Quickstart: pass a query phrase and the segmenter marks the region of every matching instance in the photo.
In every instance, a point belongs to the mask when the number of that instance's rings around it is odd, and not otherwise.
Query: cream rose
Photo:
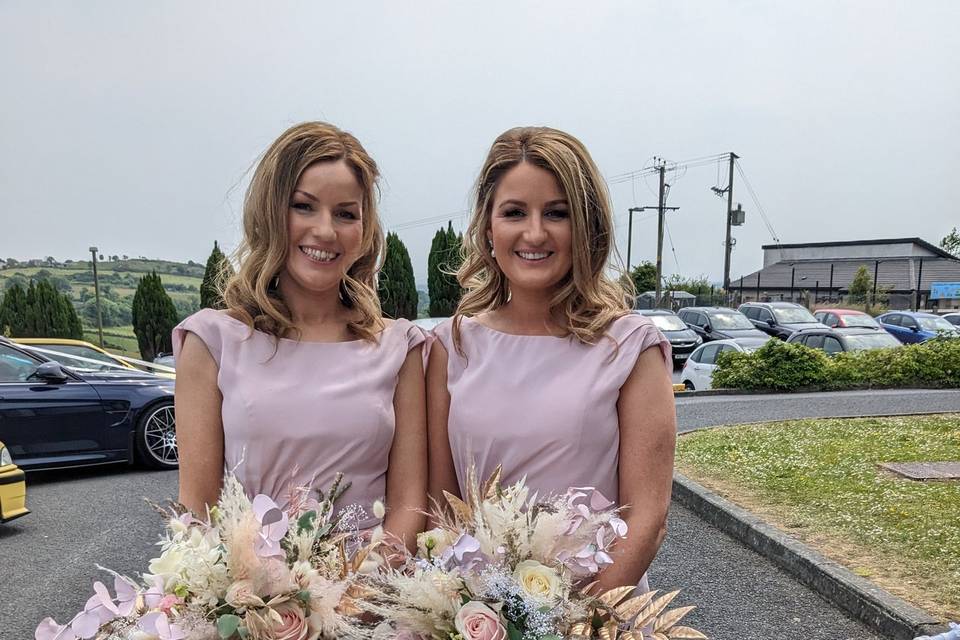
[[[308,634],[308,625],[302,608],[296,603],[292,601],[288,601],[275,606],[274,611],[280,616],[280,622],[275,623],[271,631],[271,640],[304,640]]]
[[[534,599],[546,602],[556,599],[560,594],[562,583],[556,571],[534,560],[527,560],[519,563],[515,568],[514,575],[524,591]]]
[[[471,601],[463,605],[457,614],[454,621],[455,627],[465,640],[506,640],[507,633],[497,613],[483,603]]]
[[[228,604],[235,608],[248,607],[264,607],[264,602],[256,593],[252,581],[246,579],[237,581],[231,584],[226,593],[225,600]]]
[[[425,558],[430,558],[442,554],[454,541],[454,536],[452,532],[441,528],[435,528],[417,535],[418,554]]]

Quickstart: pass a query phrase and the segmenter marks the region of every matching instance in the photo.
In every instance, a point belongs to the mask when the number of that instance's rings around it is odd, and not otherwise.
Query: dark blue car
[[[153,468],[171,469],[178,466],[174,409],[174,381],[133,370],[101,372],[78,371],[62,365],[0,337],[0,437],[16,463],[25,470],[123,462],[137,462]]]
[[[959,336],[960,332],[950,323],[939,316],[930,313],[907,311],[892,311],[879,315],[876,319],[884,329],[903,343],[917,343],[929,340],[939,335],[952,336]]]

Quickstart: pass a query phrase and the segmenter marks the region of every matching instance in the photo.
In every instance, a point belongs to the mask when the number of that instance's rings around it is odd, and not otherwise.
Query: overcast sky
[[[108,254],[205,261],[215,238],[228,250],[238,244],[241,196],[258,155],[289,125],[308,119],[324,119],[356,134],[384,173],[382,216],[388,228],[447,214],[461,230],[472,183],[493,138],[511,126],[533,124],[562,128],[582,139],[608,178],[647,166],[654,155],[676,161],[734,151],[782,243],[918,236],[935,243],[960,221],[956,178],[960,172],[960,4],[954,0],[754,2],[269,2],[56,2],[0,0],[0,257],[82,259],[92,243]],[[709,192],[719,179],[716,163],[671,175],[669,228],[664,255],[664,272],[722,278],[725,202]],[[762,266],[761,246],[773,240],[738,174],[733,199],[743,203],[748,223],[737,230],[732,277]],[[628,207],[656,204],[655,178],[611,184],[619,244],[625,257]],[[425,283],[426,255],[437,224],[402,228],[419,282]],[[634,220],[633,261],[655,258],[656,216],[648,214]]]

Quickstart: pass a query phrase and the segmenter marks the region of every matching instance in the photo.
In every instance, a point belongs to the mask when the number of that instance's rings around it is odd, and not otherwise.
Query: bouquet
[[[626,537],[627,527],[610,501],[593,488],[570,488],[566,493],[541,499],[530,493],[523,480],[511,486],[501,487],[499,467],[481,487],[472,469],[469,475],[464,500],[445,493],[448,510],[438,507],[433,515],[439,527],[418,536],[418,553],[403,567],[365,576],[369,591],[360,607],[384,620],[374,636],[455,640],[556,640],[569,637],[597,637],[607,640],[643,638],[640,628],[652,629],[657,638],[706,638],[702,633],[676,624],[694,607],[690,606],[663,613],[678,591],[657,597],[657,591],[629,598],[635,587],[627,586],[596,595],[593,579],[602,568],[614,562],[607,550],[615,540]]]
[[[186,509],[176,506],[169,510],[165,533],[160,542],[161,552],[138,581],[114,573],[113,593],[101,582],[94,583],[94,595],[70,622],[62,625],[47,617],[36,629],[35,640],[204,640],[208,639],[299,640],[357,636],[360,632],[354,615],[360,613],[354,599],[359,589],[355,579],[361,570],[375,570],[379,563],[372,545],[362,546],[350,520],[360,508],[351,507],[335,515],[333,504],[346,488],[339,475],[328,492],[313,499],[305,488],[295,491],[286,512],[265,494],[249,500],[238,480],[228,475],[218,504],[209,509],[206,520],[195,519]]]

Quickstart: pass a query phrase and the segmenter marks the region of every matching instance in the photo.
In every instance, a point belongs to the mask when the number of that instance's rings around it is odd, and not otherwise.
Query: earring
[[[492,240],[488,240],[489,244],[490,252],[491,257],[495,257],[495,252]]]

